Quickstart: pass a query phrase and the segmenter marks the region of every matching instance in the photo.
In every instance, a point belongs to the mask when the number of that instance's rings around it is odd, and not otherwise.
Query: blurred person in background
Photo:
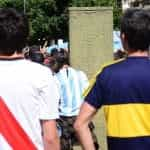
[[[121,49],[117,50],[114,54],[114,60],[118,60],[126,57],[127,55],[127,53],[123,50],[119,50]]]
[[[38,46],[34,45],[34,46],[29,47],[29,52],[28,59],[29,59],[34,62],[36,62],[42,64],[44,63],[44,58],[45,60],[44,55],[40,50],[40,46]]]
[[[44,63],[45,57],[44,59],[44,54],[41,52],[40,47],[41,46],[36,45],[32,45],[34,46],[27,47],[24,52],[24,54],[25,58],[30,60],[34,62],[36,62],[42,64]]]
[[[74,145],[80,144],[79,143],[74,130],[73,125],[77,116],[79,112],[80,107],[83,102],[83,99],[82,94],[84,90],[88,85],[88,79],[86,75],[83,71],[79,70],[76,69],[70,66],[69,58],[69,54],[66,50],[61,48],[62,49],[53,49],[51,52],[51,56],[54,60],[52,64],[51,62],[51,67],[55,74],[59,82],[60,89],[60,93],[59,112],[60,117],[58,120],[59,130],[61,134],[60,140],[61,142],[61,150],[72,150]],[[95,134],[94,133],[94,126],[92,122],[90,122],[89,125],[92,135],[94,140],[95,148],[97,150],[99,149],[99,145]]]

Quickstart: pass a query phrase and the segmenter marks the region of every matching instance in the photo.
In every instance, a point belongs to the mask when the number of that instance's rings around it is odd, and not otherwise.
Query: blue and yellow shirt
[[[150,150],[150,61],[148,57],[128,57],[128,58],[107,66],[103,67],[101,71],[96,76],[95,81],[86,94],[85,101],[97,109],[103,106],[104,108],[105,115],[107,127],[108,149],[111,150]]]

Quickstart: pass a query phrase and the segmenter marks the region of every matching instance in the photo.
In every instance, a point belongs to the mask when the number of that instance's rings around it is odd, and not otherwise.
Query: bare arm
[[[91,133],[88,126],[89,123],[96,112],[96,109],[90,105],[88,103],[84,102],[80,110],[80,112],[78,116],[76,121],[75,122],[74,127],[76,131],[78,137],[81,143],[83,150],[95,150],[95,149]]]
[[[60,146],[59,139],[57,131],[56,123],[55,120],[44,120],[46,121],[42,121],[43,135],[44,146],[44,150],[60,150]]]

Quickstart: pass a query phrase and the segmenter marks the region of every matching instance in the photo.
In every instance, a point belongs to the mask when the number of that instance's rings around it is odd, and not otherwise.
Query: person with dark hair
[[[32,52],[30,53],[29,54],[29,59],[34,62],[36,62],[42,64],[44,63],[44,55],[40,52]]]
[[[29,47],[29,53],[32,52],[40,52],[40,48],[41,49],[39,45],[33,45]]]
[[[48,52],[46,55],[44,61],[44,65],[45,65],[51,69],[53,73],[53,75],[59,72],[60,69],[62,68],[63,64],[58,62],[59,57],[58,59],[59,51],[57,48],[55,48],[51,50],[53,51],[49,54]]]
[[[105,114],[106,122],[107,134],[108,150],[150,150],[150,119],[149,115],[150,107],[150,79],[149,81],[150,73],[150,61],[149,57],[150,35],[150,14],[149,10],[141,9],[128,9],[124,14],[121,20],[121,37],[124,48],[127,52],[127,56],[126,58],[116,62],[103,67],[93,80],[94,82],[90,84],[89,88],[85,92],[85,101],[82,106],[80,112],[74,125],[75,129],[82,144],[83,150],[95,150],[91,136],[89,131],[88,124],[101,106],[103,106]]]
[[[36,62],[42,64],[44,63],[44,58],[45,60],[44,55],[40,50],[40,46],[36,45],[32,45],[34,46],[30,46],[29,49],[28,59],[32,60],[30,61]]]
[[[56,122],[55,120],[59,117],[58,110],[58,102],[59,100],[57,86],[52,75],[52,72],[46,67],[32,62],[28,60],[24,59],[24,55],[22,51],[26,43],[29,32],[28,20],[25,15],[19,12],[12,8],[0,8],[0,117],[0,149],[3,150],[9,149],[20,150],[58,150],[60,149],[58,133],[57,134]],[[3,149],[3,146],[8,147]]]
[[[88,81],[87,77],[84,72],[76,69],[70,66],[69,55],[69,53],[64,49],[53,49],[51,53],[51,57],[55,59],[55,65],[51,66],[52,70],[57,73],[55,75],[59,82],[60,92],[60,98],[59,111],[60,117],[58,120],[58,124],[61,134],[60,140],[61,146],[61,150],[72,150],[74,145],[79,144],[79,142],[76,136],[73,126],[75,120],[78,114],[81,105],[83,101],[82,94],[83,90],[88,86]],[[98,150],[99,145],[97,141],[96,135],[94,133],[94,126],[92,122],[89,125],[93,136],[96,149],[97,150]]]
[[[126,57],[126,52],[122,50],[118,49],[120,50],[117,50],[114,54],[114,60],[116,60],[121,59]]]

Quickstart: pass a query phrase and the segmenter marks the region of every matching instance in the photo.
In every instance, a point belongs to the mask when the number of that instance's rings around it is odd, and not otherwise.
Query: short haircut
[[[33,45],[29,47],[29,51],[33,51],[31,52],[35,51],[33,52],[38,51],[39,53],[40,49],[40,46],[38,45]]]
[[[35,51],[34,51],[30,53],[29,58],[31,61],[36,62],[42,64],[44,63],[44,56],[41,52]]]
[[[60,49],[54,48],[51,50],[50,56],[54,56],[58,54],[59,50]]]
[[[5,55],[9,55],[7,56],[14,54],[15,52],[20,53],[22,52],[22,50],[26,43],[29,32],[29,27],[27,17],[22,13],[17,12],[15,9],[11,8],[0,8],[0,54]]]
[[[69,54],[65,49],[61,48],[60,48],[57,53],[55,52],[53,53],[53,57],[55,57],[57,62],[62,65],[70,65],[69,58]]]
[[[69,61],[69,54],[66,50],[61,48],[62,49],[58,49],[54,48],[51,52],[50,59],[49,58],[50,62],[49,60],[49,66],[55,73],[59,72],[59,71],[63,66],[64,65],[69,65],[70,64]]]
[[[130,50],[134,50],[135,51],[140,50],[144,51],[149,49],[150,41],[150,12],[148,10],[142,9],[137,9],[133,8],[131,9],[127,9],[123,16],[121,20],[121,33],[124,33]]]

